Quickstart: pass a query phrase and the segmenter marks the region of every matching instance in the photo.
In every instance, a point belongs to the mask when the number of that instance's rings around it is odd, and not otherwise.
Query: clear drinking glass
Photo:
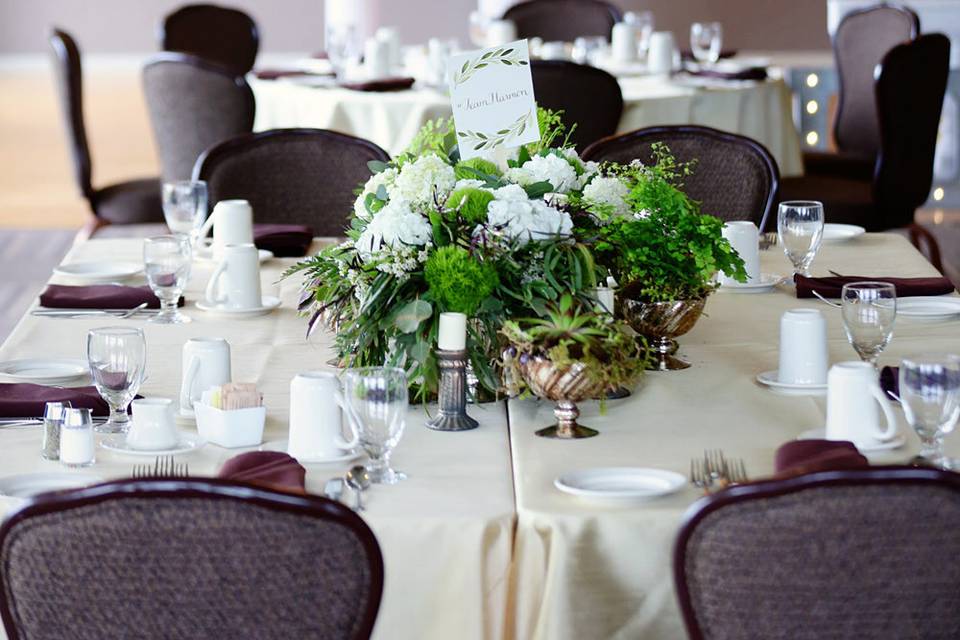
[[[860,358],[876,367],[879,355],[889,343],[892,336],[896,315],[896,290],[893,284],[879,282],[857,282],[844,285],[841,292],[842,312],[845,331],[849,341]]]
[[[607,46],[607,41],[605,37],[599,36],[582,36],[576,38],[573,44],[572,55],[573,60],[580,64],[594,64],[596,61],[596,56],[605,50]]]
[[[146,346],[144,334],[141,329],[128,327],[104,327],[90,330],[87,337],[87,355],[90,372],[97,390],[110,407],[110,416],[107,422],[96,427],[97,431],[103,433],[126,433],[129,424],[127,409],[140,387],[144,378],[146,359]]]
[[[362,46],[358,39],[356,26],[350,24],[328,24],[325,30],[325,50],[334,72],[338,78],[343,78],[345,70],[351,62],[359,59]]]
[[[642,11],[631,11],[624,14],[624,21],[633,26],[637,33],[638,47],[638,52],[641,58],[644,58],[649,50],[650,37],[654,30],[654,16],[652,12],[648,10]]]
[[[719,60],[722,44],[722,25],[717,22],[702,23],[696,22],[691,25],[691,49],[695,59],[702,65],[714,64]]]
[[[822,203],[815,201],[786,201],[779,204],[777,221],[779,241],[786,255],[793,265],[795,273],[805,276],[809,275],[809,267],[821,245],[824,223],[824,212]]]
[[[189,278],[191,267],[192,252],[190,240],[185,236],[176,236],[171,235],[151,237],[144,240],[143,253],[146,277],[150,288],[160,300],[161,308],[157,315],[150,318],[149,322],[168,324],[176,324],[189,323],[191,319],[179,311],[178,303]]]
[[[941,355],[937,354],[907,358],[902,361],[899,370],[899,389],[901,401],[907,420],[917,433],[921,441],[920,455],[935,465],[947,469],[954,468],[950,461],[943,453],[943,440],[945,435],[953,431],[960,413],[960,357],[953,355]]]
[[[393,470],[390,466],[389,459],[392,451],[399,441],[403,433],[408,405],[407,379],[404,369],[384,367],[367,367],[347,370],[344,375],[344,391],[347,412],[359,435],[359,442],[369,457],[366,468],[372,482],[384,484],[394,484],[406,477],[403,473]]]
[[[162,189],[162,203],[165,220],[168,227],[173,235],[184,235],[189,237],[191,244],[195,244],[198,239],[199,231],[203,225],[207,216],[208,194],[206,182],[185,180],[164,183]]]

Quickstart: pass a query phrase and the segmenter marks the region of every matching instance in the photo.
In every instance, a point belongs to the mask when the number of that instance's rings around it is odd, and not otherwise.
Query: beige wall
[[[139,53],[155,49],[155,28],[164,15],[184,2],[180,0],[0,0],[0,53],[37,53],[46,51],[45,35],[53,23],[74,33],[86,53]],[[696,20],[719,20],[724,24],[727,46],[742,49],[818,49],[827,47],[825,0],[614,0],[624,10],[648,8],[655,12],[658,28],[675,31],[681,42],[685,41],[690,22]],[[260,25],[263,52],[312,51],[322,48],[323,0],[222,0],[250,13]],[[466,15],[477,6],[477,0],[365,0],[371,3],[382,24],[397,24],[405,43],[421,42],[430,36],[455,37],[466,43]]]

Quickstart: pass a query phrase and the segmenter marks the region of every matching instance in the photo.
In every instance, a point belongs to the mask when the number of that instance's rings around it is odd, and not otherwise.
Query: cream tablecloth
[[[395,466],[409,474],[409,479],[394,487],[376,486],[369,491],[364,516],[378,538],[385,560],[385,593],[375,631],[375,638],[499,638],[503,634],[514,519],[513,491],[504,404],[500,403],[471,408],[471,414],[482,422],[480,429],[458,434],[436,433],[423,426],[424,412],[419,406],[410,409],[405,435],[395,453]],[[25,317],[0,349],[0,360],[28,357],[84,357],[86,330],[111,323],[144,327],[148,347],[148,378],[140,391],[147,396],[178,397],[182,343],[193,336],[223,336],[231,343],[234,380],[257,382],[269,411],[265,441],[286,439],[290,380],[297,372],[324,367],[331,355],[328,334],[304,340],[305,322],[294,313],[298,285],[293,281],[277,282],[289,259],[266,262],[261,274],[264,294],[282,296],[282,309],[257,319],[227,322],[204,314],[192,306],[210,274],[211,267],[196,267],[190,282],[186,312],[195,321],[183,326],[157,326],[139,320],[63,319]],[[59,464],[40,459],[40,429],[0,429],[0,475],[40,471],[63,471]],[[141,260],[141,242],[132,240],[93,240],[74,249],[66,260]],[[176,458],[188,464],[193,475],[213,474],[235,451],[210,445]],[[153,459],[135,458],[98,450],[96,465],[88,470],[107,479],[128,476],[134,463]],[[326,480],[345,471],[346,465],[308,465],[307,489],[320,494]],[[16,503],[10,499],[0,500],[0,515]]]
[[[693,84],[653,77],[622,77],[620,81],[624,99],[624,111],[617,131],[625,132],[650,126],[670,124],[700,124],[748,136],[765,144],[777,162],[782,176],[800,175],[802,171],[800,140],[792,120],[790,91],[781,79],[772,79],[765,82],[738,81],[734,82],[710,81]],[[448,96],[429,87],[396,92],[373,93],[307,85],[300,79],[259,80],[251,75],[248,79],[254,91],[257,103],[255,130],[296,127],[312,127],[336,130],[372,140],[393,155],[403,151],[426,121],[451,114]]]

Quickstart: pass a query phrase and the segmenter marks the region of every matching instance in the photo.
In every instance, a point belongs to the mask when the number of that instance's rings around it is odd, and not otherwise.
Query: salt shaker
[[[66,409],[60,435],[60,462],[69,467],[85,467],[93,464],[95,460],[95,454],[93,423],[90,409],[84,408]]]
[[[72,407],[69,401],[64,402],[47,402],[45,406],[43,425],[44,429],[43,433],[42,450],[41,454],[44,459],[51,460],[59,460],[60,456],[60,433],[65,411]]]

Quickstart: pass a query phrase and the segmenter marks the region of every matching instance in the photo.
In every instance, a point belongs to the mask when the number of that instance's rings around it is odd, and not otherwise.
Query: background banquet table
[[[385,592],[375,631],[377,638],[499,638],[503,634],[514,519],[513,493],[504,403],[470,408],[482,427],[462,434],[440,433],[425,428],[423,407],[410,408],[405,434],[394,455],[395,467],[409,473],[409,479],[393,487],[375,486],[366,493],[367,510],[362,514],[378,538],[385,561]],[[325,367],[332,355],[330,335],[319,332],[306,342],[304,320],[295,314],[298,280],[277,281],[291,260],[273,260],[263,264],[261,277],[264,294],[281,296],[283,308],[260,318],[227,322],[204,314],[194,307],[213,268],[195,264],[188,291],[185,311],[194,321],[188,325],[151,325],[140,320],[54,319],[25,316],[0,349],[0,360],[31,357],[85,358],[86,331],[92,327],[116,324],[144,327],[147,341],[147,376],[140,393],[149,396],[178,397],[183,343],[192,336],[221,336],[231,344],[234,380],[255,382],[263,392],[268,414],[265,441],[286,439],[290,381],[297,372]],[[41,429],[0,428],[0,474],[66,470],[58,464],[40,458]],[[141,261],[142,240],[91,240],[73,249],[65,261],[104,260]],[[176,459],[188,463],[191,475],[214,475],[223,462],[240,451],[209,445]],[[97,450],[97,464],[87,470],[107,479],[128,477],[134,464],[154,461]],[[307,490],[320,494],[327,479],[345,472],[348,462],[341,465],[307,465]],[[0,497],[0,516],[19,501]]]
[[[773,78],[764,82],[668,79],[648,76],[628,76],[619,78],[624,99],[624,110],[618,129],[620,133],[655,125],[700,124],[748,136],[764,144],[776,160],[782,176],[802,175],[800,138],[793,123],[790,90],[781,79]],[[330,129],[370,139],[393,155],[403,152],[426,121],[451,115],[449,96],[435,89],[416,86],[412,89],[392,92],[365,92],[327,86],[316,86],[316,79],[292,77],[261,81],[251,74],[248,79],[255,95],[257,104],[254,130],[259,131],[275,128],[312,127]]]
[[[633,397],[608,403],[606,415],[599,415],[597,403],[583,403],[581,422],[600,431],[598,438],[568,442],[538,438],[532,432],[553,422],[551,405],[524,400],[508,403],[518,517],[514,563],[514,637],[533,639],[623,638],[672,639],[685,637],[674,594],[671,569],[673,543],[684,513],[699,495],[692,487],[664,498],[629,507],[598,506],[570,498],[554,488],[553,480],[563,472],[599,466],[658,467],[688,475],[691,458],[710,448],[721,448],[729,456],[743,458],[751,478],[771,474],[775,448],[805,431],[825,425],[825,397],[776,395],[754,382],[756,374],[777,368],[779,319],[785,310],[802,307],[818,308],[827,319],[831,362],[858,359],[844,335],[840,311],[815,299],[798,300],[790,287],[771,294],[717,293],[710,298],[703,317],[689,334],[680,338],[680,352],[694,366],[682,371],[649,373]],[[882,276],[928,276],[936,272],[902,237],[892,234],[868,234],[844,245],[824,245],[813,264],[814,275],[826,275],[829,268],[845,275]],[[926,351],[960,352],[957,321],[933,324],[908,321],[898,317],[892,342],[881,357],[881,364],[897,364],[901,357]],[[900,450],[869,456],[872,462],[904,462],[917,453],[920,444],[897,406],[896,411],[908,443]],[[790,266],[779,247],[761,253],[764,273],[789,274]],[[947,436],[947,452],[960,453],[960,437]]]

